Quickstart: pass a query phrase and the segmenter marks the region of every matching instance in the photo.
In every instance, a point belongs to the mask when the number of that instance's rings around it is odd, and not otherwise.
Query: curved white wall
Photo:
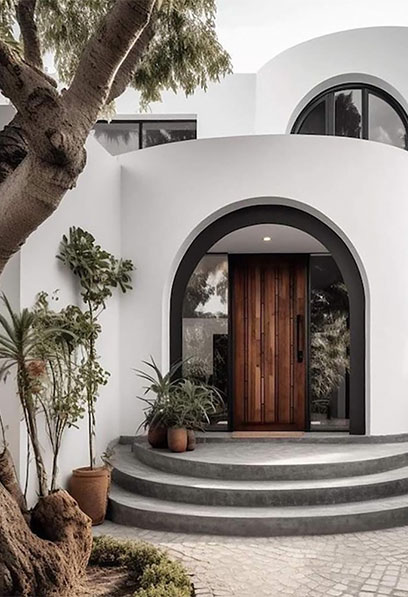
[[[408,430],[408,402],[406,395],[408,379],[408,269],[405,264],[408,247],[408,236],[405,231],[408,214],[406,191],[408,180],[408,153],[382,144],[344,138],[304,136],[260,136],[205,140],[158,147],[121,157],[123,169],[122,253],[133,259],[137,267],[134,292],[123,299],[121,313],[122,433],[133,433],[140,419],[141,407],[134,398],[141,388],[131,369],[152,353],[166,365],[168,356],[169,295],[172,276],[189,241],[209,220],[256,197],[260,201],[296,203],[334,223],[361,261],[364,272],[369,303],[367,312],[368,432],[374,434],[400,433]]]
[[[296,46],[284,52],[267,63],[257,74],[255,133],[284,133],[290,131],[296,117],[309,101],[323,90],[338,83],[355,82],[371,83],[391,93],[408,110],[408,81],[406,63],[408,52],[408,27],[377,27],[351,30],[320,37]]]

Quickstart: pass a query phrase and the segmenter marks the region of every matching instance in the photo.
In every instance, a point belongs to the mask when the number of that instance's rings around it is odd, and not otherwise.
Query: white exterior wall
[[[408,182],[408,153],[382,144],[344,138],[304,136],[258,136],[188,142],[154,148],[122,156],[123,172],[123,253],[135,261],[137,270],[134,293],[124,299],[121,312],[121,372],[122,388],[121,433],[133,433],[140,418],[140,406],[133,397],[140,391],[140,385],[131,370],[152,353],[166,367],[168,363],[168,330],[170,289],[176,267],[191,241],[204,226],[226,212],[252,202],[267,202],[297,205],[331,223],[349,245],[361,267],[367,295],[367,431],[373,435],[408,431],[408,403],[406,396],[408,377],[408,270],[404,265],[408,249],[408,237],[405,230],[408,213],[406,190]]]
[[[14,372],[12,370],[5,382],[0,381],[0,413],[6,428],[6,440],[14,460],[18,464],[20,456],[20,436],[19,431],[20,427],[21,411],[16,392],[13,376]],[[8,263],[0,278],[0,292],[5,294],[13,309],[18,311],[20,306],[20,254],[16,254]],[[0,313],[7,316],[6,309],[3,303],[0,301]]]
[[[225,137],[156,147],[113,158],[94,140],[90,139],[88,163],[76,189],[69,193],[56,213],[35,232],[1,278],[1,288],[14,295],[16,305],[31,306],[38,291],[60,289],[61,304],[79,301],[73,277],[54,259],[61,236],[73,224],[90,230],[102,246],[135,262],[134,291],[122,298],[112,298],[103,319],[103,333],[100,343],[101,362],[113,374],[107,387],[102,389],[97,408],[97,446],[99,455],[114,436],[135,433],[141,419],[142,405],[134,398],[142,390],[133,370],[152,354],[167,367],[169,347],[169,301],[172,279],[181,258],[194,236],[206,225],[225,212],[257,201],[301,206],[334,226],[350,246],[361,266],[367,294],[367,432],[374,434],[408,432],[408,402],[406,395],[408,376],[408,268],[404,267],[408,252],[407,217],[408,152],[376,143],[343,138],[284,136],[305,104],[328,86],[348,81],[370,82],[388,91],[408,109],[408,82],[404,57],[408,55],[408,29],[387,27],[343,32],[316,39],[282,53],[256,74],[229,76],[218,85],[210,85],[207,95],[200,90],[187,100],[182,94],[164,93],[163,103],[151,106],[153,114],[198,114],[198,137]],[[61,477],[64,482],[72,468],[87,464],[87,436],[85,428],[67,432],[61,459]],[[24,467],[24,432],[20,433],[19,412],[12,387],[0,386],[0,404],[12,429],[11,444],[17,460],[20,448]],[[118,114],[138,113],[138,95],[128,91],[118,102]],[[9,118],[11,113],[2,111],[0,115]],[[274,135],[254,137],[253,133]]]
[[[257,74],[256,109],[255,134],[274,133],[289,133],[296,118],[304,107],[319,93],[334,85],[352,82],[368,83],[379,87],[390,93],[408,112],[408,81],[405,58],[408,52],[408,29],[404,27],[378,27],[345,31],[311,40],[287,50],[266,64]]]
[[[163,92],[162,102],[153,103],[150,108],[151,113],[155,115],[181,115],[190,114],[197,115],[197,134],[199,138],[230,136],[242,134],[253,134],[255,123],[255,106],[256,74],[236,74],[225,77],[219,84],[213,83],[209,84],[207,92],[199,89],[192,95],[186,98],[183,93]],[[139,109],[139,94],[133,90],[128,90],[117,100],[116,105],[118,115],[136,114]]]
[[[111,156],[93,139],[88,139],[88,161],[85,171],[80,177],[76,188],[65,197],[57,211],[28,239],[21,252],[21,306],[31,307],[39,291],[43,290],[51,294],[58,288],[60,299],[55,308],[71,304],[81,305],[77,283],[68,269],[55,258],[63,234],[68,232],[69,226],[79,226],[92,233],[102,247],[119,257],[121,249],[120,196],[120,168],[116,159]],[[119,295],[115,293],[101,317],[102,332],[98,346],[102,364],[111,374],[108,385],[102,388],[96,407],[96,417],[97,425],[96,446],[98,457],[102,454],[110,440],[119,435],[119,406],[120,386],[119,363]],[[60,477],[64,485],[72,468],[88,465],[88,450],[86,420],[83,420],[79,429],[67,430],[62,449],[60,461]],[[24,471],[26,450],[25,427],[21,424],[21,456],[20,469]],[[31,485],[31,495],[35,487],[34,481]],[[42,444],[48,445],[45,437]],[[34,465],[31,478],[34,480]]]

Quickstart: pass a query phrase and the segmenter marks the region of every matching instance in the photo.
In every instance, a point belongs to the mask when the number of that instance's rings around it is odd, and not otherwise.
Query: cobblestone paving
[[[108,522],[95,529],[95,533],[148,541],[166,549],[173,556],[181,560],[193,576],[198,597],[371,597],[377,596],[408,597],[408,527],[372,532],[325,536],[303,537],[244,538],[178,534],[130,528]]]

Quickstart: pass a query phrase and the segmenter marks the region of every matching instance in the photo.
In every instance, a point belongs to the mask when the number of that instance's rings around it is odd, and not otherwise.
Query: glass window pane
[[[143,148],[173,142],[189,140],[196,138],[196,122],[180,121],[153,122],[145,121],[142,126]]]
[[[97,123],[94,127],[94,138],[112,155],[119,155],[139,149],[139,123],[113,121],[110,123]]]
[[[208,254],[203,257],[193,273],[186,288],[183,304],[183,359],[190,359],[183,365],[183,376],[190,377],[215,385],[220,391],[226,403],[228,379],[228,255]],[[226,407],[211,417],[211,423],[218,426],[227,424],[227,411]]]
[[[407,133],[404,124],[394,108],[381,98],[371,93],[369,95],[369,139],[402,148],[407,149]]]
[[[318,104],[314,107],[304,120],[299,129],[298,134],[309,134],[326,135],[325,125],[326,119],[326,114],[325,101],[323,100]]]
[[[311,278],[310,335],[311,350],[310,355],[310,414],[312,430],[349,430],[349,309],[347,292],[340,272],[333,258],[328,256],[310,256]]]
[[[361,90],[346,90],[335,93],[335,136],[342,136],[360,138],[361,136],[362,124],[362,94]]]

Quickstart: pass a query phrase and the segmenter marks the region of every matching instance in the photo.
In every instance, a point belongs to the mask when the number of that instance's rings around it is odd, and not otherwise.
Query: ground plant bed
[[[93,549],[86,575],[77,593],[77,597],[194,597],[194,589],[189,576],[181,564],[170,559],[166,553],[149,544],[131,541],[123,541],[104,536],[94,538]]]

